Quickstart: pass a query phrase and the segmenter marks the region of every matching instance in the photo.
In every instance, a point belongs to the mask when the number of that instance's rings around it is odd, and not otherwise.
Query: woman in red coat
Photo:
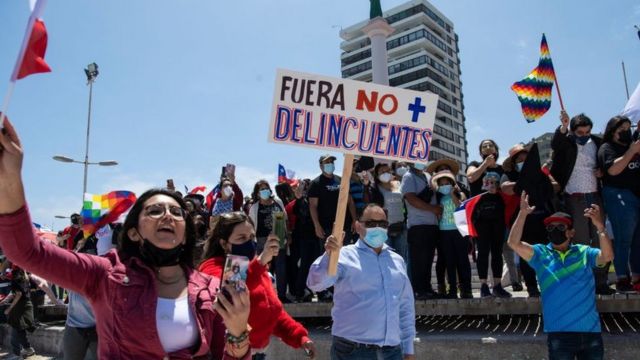
[[[287,344],[296,349],[302,347],[311,358],[315,358],[316,351],[314,343],[309,339],[307,330],[287,314],[277,296],[268,272],[268,265],[279,252],[280,247],[278,238],[273,235],[269,236],[266,242],[264,250],[260,255],[256,256],[255,230],[251,219],[245,214],[241,212],[234,212],[221,215],[213,228],[205,246],[203,261],[200,266],[199,270],[207,274],[221,278],[224,266],[226,254],[242,255],[250,259],[246,284],[250,294],[250,307],[249,324],[252,329],[249,336],[254,359],[265,359],[264,351],[269,343],[269,339],[272,334],[280,338]]]

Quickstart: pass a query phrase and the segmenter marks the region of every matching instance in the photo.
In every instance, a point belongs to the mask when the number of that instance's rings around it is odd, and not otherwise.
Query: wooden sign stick
[[[348,201],[350,194],[350,181],[353,165],[354,155],[350,154],[344,154],[344,161],[337,208],[332,234],[337,239],[343,240],[344,226]],[[328,270],[328,276],[334,276],[337,274],[337,270],[339,255],[339,251],[335,251],[330,254],[330,260]],[[354,222],[356,219],[352,219]]]

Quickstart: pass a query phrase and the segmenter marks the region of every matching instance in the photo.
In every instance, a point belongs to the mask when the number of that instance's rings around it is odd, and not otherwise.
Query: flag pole
[[[626,70],[624,61],[622,61],[622,66],[623,76],[625,84],[625,87],[627,99],[628,101],[630,97],[629,94],[628,83],[627,81]]]
[[[2,114],[0,116],[0,129],[3,129],[4,121],[15,86],[22,63],[31,35],[36,18],[38,18],[42,12],[46,4],[46,0],[38,0],[35,4],[31,12],[27,25],[24,38],[15,63],[13,71],[10,78],[9,87],[5,96],[1,110],[2,110]]]
[[[565,111],[559,85],[558,86],[557,76],[554,76],[554,80],[557,90],[557,92],[561,108],[562,111]]]

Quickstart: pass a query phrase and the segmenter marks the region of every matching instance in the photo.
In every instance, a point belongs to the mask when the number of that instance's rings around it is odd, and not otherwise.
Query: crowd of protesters
[[[351,177],[343,237],[332,237],[341,179],[335,172],[335,157],[327,154],[318,159],[319,175],[313,179],[302,179],[273,184],[260,179],[246,198],[236,180],[233,169],[226,168],[210,194],[181,194],[173,188],[148,190],[137,199],[123,224],[111,224],[86,240],[82,233],[80,215],[72,214],[70,226],[58,234],[58,246],[41,243],[33,234],[28,210],[24,198],[20,171],[22,153],[15,131],[2,137],[3,172],[0,184],[0,247],[13,264],[10,268],[11,296],[5,299],[7,319],[12,328],[12,351],[16,357],[34,354],[26,334],[35,328],[28,272],[47,276],[55,291],[43,280],[38,284],[54,302],[68,302],[68,316],[64,339],[64,359],[99,358],[264,358],[271,334],[278,337],[288,345],[315,357],[316,348],[306,329],[287,314],[282,304],[294,302],[334,301],[341,322],[335,319],[332,358],[341,359],[340,351],[363,344],[387,344],[373,321],[367,334],[356,335],[360,308],[349,295],[356,286],[366,292],[379,286],[380,297],[401,298],[402,303],[391,311],[398,316],[392,337],[399,348],[391,350],[412,358],[411,336],[415,335],[413,304],[413,300],[472,298],[472,266],[476,266],[481,298],[513,296],[511,292],[526,290],[529,297],[542,297],[544,317],[554,317],[545,305],[558,300],[548,282],[555,252],[587,267],[575,277],[596,294],[640,292],[640,139],[629,118],[617,116],[608,121],[602,138],[592,134],[593,123],[585,114],[570,117],[563,111],[552,141],[552,158],[540,159],[535,145],[516,144],[501,163],[498,143],[491,139],[481,141],[478,147],[481,160],[466,165],[466,183],[459,162],[444,157],[428,164],[379,161],[364,157],[355,160]],[[247,293],[221,281],[227,254],[248,257]],[[475,229],[473,237],[461,235],[456,219],[456,209],[468,199],[474,200],[469,225]],[[371,262],[384,255],[387,266],[399,270],[391,275],[381,271],[379,277],[395,283],[388,289],[371,276],[360,277],[365,267],[378,272]],[[326,276],[327,254],[342,248],[337,277]],[[607,280],[612,259],[616,277],[614,290]],[[591,325],[571,331],[599,334],[599,327]],[[568,331],[549,326],[548,333]],[[276,225],[281,218],[286,226],[284,232]],[[564,344],[560,334],[551,340],[556,343]],[[436,284],[432,283],[432,267],[436,267]]]

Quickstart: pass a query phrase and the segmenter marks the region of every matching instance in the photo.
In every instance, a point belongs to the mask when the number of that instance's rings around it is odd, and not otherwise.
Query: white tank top
[[[199,334],[196,321],[193,313],[189,306],[188,295],[177,299],[158,298],[156,313],[156,322],[159,338],[165,352],[170,353],[179,350],[190,348],[197,343]]]

